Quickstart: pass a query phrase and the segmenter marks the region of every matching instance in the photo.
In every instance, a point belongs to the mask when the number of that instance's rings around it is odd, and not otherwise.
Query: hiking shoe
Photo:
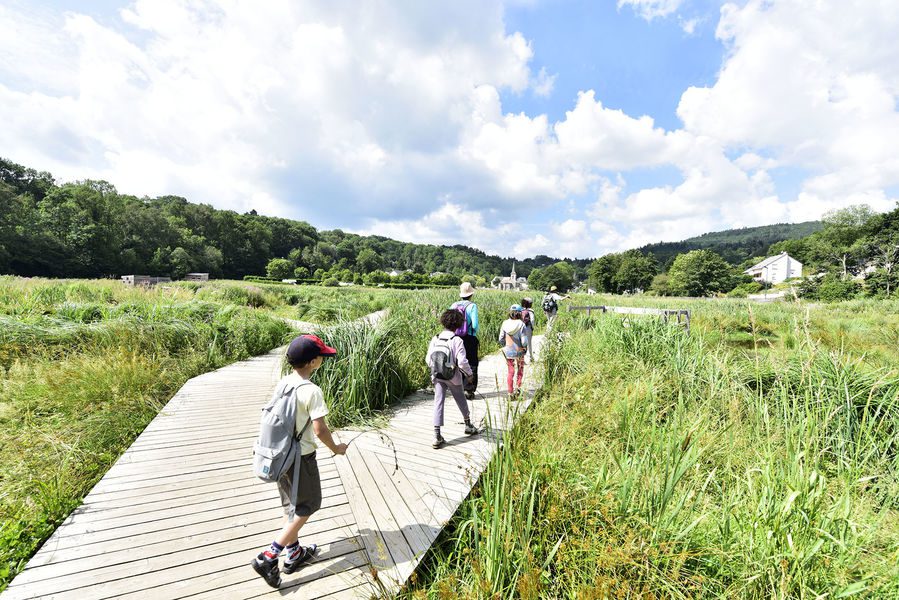
[[[432,448],[438,449],[442,447],[446,443],[445,439],[441,436],[436,438],[432,444]]]
[[[281,583],[280,571],[277,560],[268,561],[263,559],[263,554],[260,554],[250,563],[253,568],[266,582],[269,586],[278,589]]]
[[[478,428],[473,425],[466,425],[464,431],[465,435],[473,435],[479,432]]]
[[[475,397],[475,392],[473,391],[467,391],[466,390],[465,395],[468,400],[473,400]]]
[[[302,547],[302,551],[294,561],[290,562],[285,561],[283,567],[283,574],[291,574],[295,572],[314,557],[318,549],[317,545],[312,544],[308,546]]]

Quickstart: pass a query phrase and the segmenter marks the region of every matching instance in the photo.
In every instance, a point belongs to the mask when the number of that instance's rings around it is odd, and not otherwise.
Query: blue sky
[[[561,120],[580,90],[594,89],[607,107],[623,110],[632,115],[650,115],[658,125],[668,129],[676,129],[681,124],[675,112],[682,93],[689,85],[711,85],[722,62],[724,47],[714,36],[717,6],[705,6],[701,12],[704,22],[691,34],[686,33],[676,19],[655,19],[647,22],[627,7],[618,8],[614,2],[593,2],[557,0],[533,5],[511,6],[506,13],[507,29],[521,32],[534,43],[533,67],[538,71],[542,68],[555,75],[554,93],[544,98],[531,94],[503,94],[503,104],[510,112],[546,113],[554,120]]]
[[[320,1],[104,0],[97,2],[0,0],[0,123],[0,154],[21,163],[53,172],[60,180],[102,178],[135,195],[177,194],[222,208],[307,220],[317,227],[384,235],[409,241],[471,245],[492,253],[522,258],[539,254],[586,257],[727,228],[816,219],[829,210],[863,202],[884,211],[896,205],[899,171],[892,140],[899,138],[899,40],[899,11],[888,2],[791,0],[626,0],[591,2],[532,0],[432,3],[384,1],[361,5]]]

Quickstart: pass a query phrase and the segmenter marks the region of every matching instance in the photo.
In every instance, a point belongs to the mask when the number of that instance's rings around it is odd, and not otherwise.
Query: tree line
[[[696,249],[674,255],[665,269],[654,254],[643,249],[605,255],[592,262],[588,269],[589,274],[588,285],[598,291],[610,293],[630,293],[647,291],[659,295],[703,296],[726,293],[737,297],[762,290],[763,285],[742,273],[766,257],[784,252],[803,263],[805,276],[797,291],[805,297],[827,300],[845,299],[864,294],[872,296],[893,296],[899,286],[899,207],[891,212],[877,214],[864,204],[828,212],[820,223],[804,224],[813,232],[805,236],[777,241],[769,245],[766,252],[731,262],[712,249]]]
[[[108,182],[89,180],[58,184],[50,173],[38,171],[0,158],[0,273],[31,276],[98,278],[134,274],[181,277],[190,272],[208,272],[212,277],[232,278],[273,273],[298,278],[352,280],[362,276],[377,279],[390,270],[408,271],[401,277],[420,280],[434,273],[443,273],[435,279],[445,283],[466,277],[483,286],[497,275],[510,273],[514,258],[498,257],[464,245],[445,246],[406,243],[379,236],[360,236],[339,230],[319,231],[307,222],[213,208],[206,204],[195,204],[179,196],[141,197],[120,193]],[[514,263],[519,275],[530,276],[535,269],[548,268],[561,262],[556,258],[540,255]],[[571,278],[585,275],[589,260],[562,261],[572,269]]]
[[[744,295],[762,287],[741,272],[766,256],[785,251],[804,264],[807,276],[799,291],[811,298],[833,299],[861,294],[894,295],[898,286],[896,264],[899,259],[899,209],[878,215],[865,205],[829,212],[821,222],[777,225],[707,234],[677,243],[657,244],[591,259],[563,260],[542,255],[523,260],[499,257],[464,245],[444,246],[406,243],[379,236],[362,236],[338,230],[320,231],[306,222],[213,208],[178,196],[140,197],[120,193],[107,182],[89,180],[58,184],[51,175],[0,158],[0,273],[30,276],[97,278],[136,274],[182,277],[189,272],[208,272],[212,277],[235,278],[258,275],[314,281],[454,285],[464,279],[484,287],[496,276],[510,273],[513,263],[519,275],[527,277],[531,289],[544,290],[553,285],[564,291],[584,282],[597,291],[616,293],[647,291],[661,295],[699,296],[720,293]],[[396,278],[386,274],[393,268],[401,272]]]

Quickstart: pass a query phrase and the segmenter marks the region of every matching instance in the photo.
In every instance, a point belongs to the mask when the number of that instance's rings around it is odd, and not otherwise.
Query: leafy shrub
[[[895,296],[899,290],[899,271],[894,271],[888,274],[885,269],[878,269],[866,275],[864,283],[865,291],[867,296],[884,297]]]
[[[813,278],[806,278],[798,287],[797,292],[800,297],[831,302],[849,300],[857,297],[861,290],[861,284],[851,279],[842,279],[839,274],[829,273],[823,277]]]
[[[755,294],[763,289],[763,285],[758,282],[755,281],[751,282],[745,282],[738,285],[728,293],[728,297],[739,298],[745,298],[750,294]]]

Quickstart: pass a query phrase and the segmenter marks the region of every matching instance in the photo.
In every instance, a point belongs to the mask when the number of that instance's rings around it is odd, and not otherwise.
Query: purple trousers
[[[454,385],[444,381],[434,380],[434,411],[433,426],[444,426],[444,408],[447,389],[451,393],[460,411],[465,419],[470,418],[470,413],[464,393],[463,385]]]

